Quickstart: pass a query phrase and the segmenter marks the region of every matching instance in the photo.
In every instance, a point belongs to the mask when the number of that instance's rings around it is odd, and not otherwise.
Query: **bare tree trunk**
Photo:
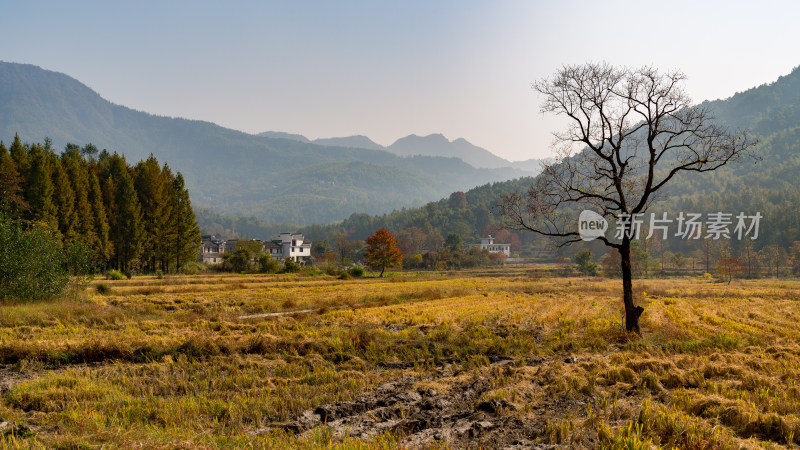
[[[380,277],[383,277],[385,269],[385,266],[382,266],[381,269],[382,269],[380,273]]]
[[[628,237],[624,237],[621,248],[619,250],[621,257],[621,264],[623,283],[623,297],[625,309],[625,326],[627,331],[641,334],[639,323],[639,319],[644,309],[640,306],[634,306],[633,299],[632,276],[630,250],[630,241]]]

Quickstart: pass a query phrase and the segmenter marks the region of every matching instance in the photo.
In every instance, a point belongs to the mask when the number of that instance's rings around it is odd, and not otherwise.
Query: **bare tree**
[[[783,269],[786,265],[788,257],[786,250],[778,244],[771,244],[762,249],[761,252],[766,264],[775,269],[775,277],[779,280]]]
[[[553,77],[534,83],[533,88],[544,96],[541,112],[567,116],[570,125],[563,131],[554,133],[557,158],[555,163],[546,167],[525,193],[512,193],[501,198],[498,208],[508,228],[526,230],[558,239],[560,246],[580,241],[576,215],[582,209],[590,209],[618,223],[645,212],[665,186],[682,172],[706,172],[713,171],[736,159],[753,147],[756,142],[743,132],[732,132],[716,123],[710,111],[704,106],[694,106],[681,86],[687,77],[678,71],[662,73],[651,67],[636,69],[614,67],[603,63],[562,67]],[[597,237],[608,247],[616,248],[621,256],[626,330],[640,334],[639,320],[644,308],[634,305],[632,289],[631,246],[635,221],[629,219],[619,238]]]

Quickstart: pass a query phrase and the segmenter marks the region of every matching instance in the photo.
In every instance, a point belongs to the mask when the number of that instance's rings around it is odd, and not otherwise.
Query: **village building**
[[[303,234],[287,233],[281,233],[278,239],[270,241],[266,245],[266,250],[274,259],[283,261],[286,258],[290,258],[299,263],[305,263],[309,261],[311,256],[311,241],[306,240]]]
[[[486,237],[481,239],[481,244],[473,244],[473,246],[477,246],[482,250],[486,250],[491,253],[504,253],[509,259],[511,256],[511,244],[506,244],[494,243],[495,239],[490,235]]]
[[[225,245],[225,241],[218,238],[212,235],[203,235],[198,258],[199,262],[210,264],[218,264],[222,263],[222,255],[226,250]]]
[[[285,232],[279,235],[279,239],[268,241],[263,241],[256,239],[251,239],[250,242],[256,242],[260,244],[260,251],[269,254],[274,260],[283,261],[287,258],[292,258],[296,263],[305,264],[310,260],[312,243],[305,238],[303,234]],[[209,264],[221,264],[223,261],[223,254],[231,252],[235,250],[238,239],[227,240],[223,240],[211,235],[204,235],[201,244],[197,261]]]

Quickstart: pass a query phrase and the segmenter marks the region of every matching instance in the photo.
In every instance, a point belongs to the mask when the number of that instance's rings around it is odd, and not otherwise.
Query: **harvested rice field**
[[[214,447],[311,448],[782,448],[800,445],[800,281],[736,280],[730,285],[697,278],[635,280],[635,300],[644,307],[641,337],[622,332],[621,281],[598,278],[543,278],[530,276],[529,267],[457,272],[399,272],[384,278],[338,279],[330,276],[205,274],[190,276],[140,277],[118,281],[96,280],[86,291],[51,302],[0,305],[0,446],[18,448],[210,448]]]

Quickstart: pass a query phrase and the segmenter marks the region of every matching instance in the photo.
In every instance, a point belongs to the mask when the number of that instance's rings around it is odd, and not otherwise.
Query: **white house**
[[[481,243],[476,245],[481,249],[485,249],[491,253],[504,253],[507,257],[511,257],[511,244],[501,244],[493,242],[495,240],[490,234],[486,237],[481,239]]]
[[[306,262],[311,256],[311,241],[307,241],[303,234],[290,233],[285,232],[280,234],[279,239],[270,241],[266,245],[266,251],[271,255],[273,259],[280,260],[287,258],[291,258],[297,263]]]
[[[218,264],[222,262],[222,255],[225,251],[225,241],[220,239],[215,236],[202,236],[202,241],[198,257],[199,262],[214,264]]]

